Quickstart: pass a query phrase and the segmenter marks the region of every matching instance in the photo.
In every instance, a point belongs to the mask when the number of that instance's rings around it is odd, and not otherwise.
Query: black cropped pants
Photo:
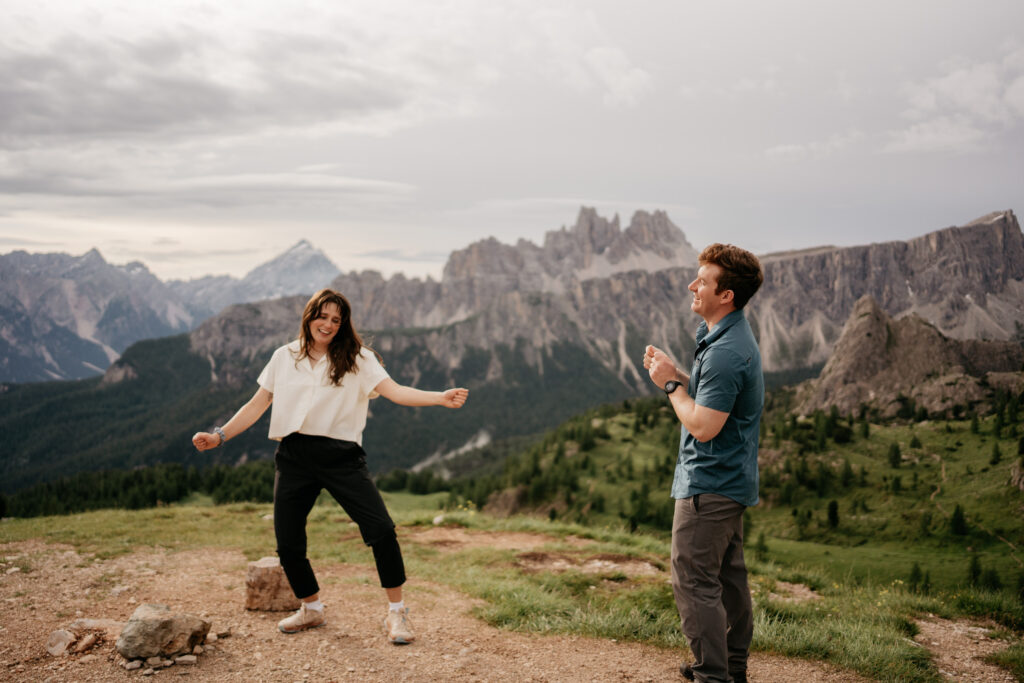
[[[363,449],[357,443],[318,436],[293,433],[281,440],[275,455],[274,522],[278,556],[295,596],[301,599],[319,593],[319,586],[307,556],[306,520],[321,490],[326,489],[358,526],[363,541],[372,548],[381,585],[385,588],[394,588],[402,585],[406,579],[403,560],[395,532],[395,526],[378,491],[369,474]]]

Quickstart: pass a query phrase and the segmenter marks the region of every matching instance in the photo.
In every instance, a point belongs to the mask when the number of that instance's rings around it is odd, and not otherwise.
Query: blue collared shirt
[[[713,493],[728,497],[746,506],[756,505],[759,500],[758,448],[760,419],[764,402],[764,385],[760,352],[749,324],[741,309],[728,314],[709,331],[706,322],[701,322],[696,335],[697,344],[687,392],[698,405],[730,414],[719,434],[707,442],[698,442],[683,425],[672,491],[673,498],[680,499],[703,493]]]

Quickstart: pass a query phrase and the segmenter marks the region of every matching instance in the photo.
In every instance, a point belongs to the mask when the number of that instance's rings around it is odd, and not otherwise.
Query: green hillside
[[[774,394],[762,430],[761,504],[747,512],[747,552],[756,604],[755,650],[826,660],[877,680],[932,681],[941,677],[927,653],[910,642],[917,616],[932,614],[945,618],[982,617],[995,621],[1014,645],[997,660],[1024,678],[1024,571],[1020,549],[1024,544],[1023,493],[1017,484],[1024,459],[1017,401],[1000,399],[995,414],[954,421],[904,419],[885,424],[835,414],[797,418],[785,412],[784,393]],[[667,647],[682,647],[670,589],[663,577],[632,576],[612,569],[596,577],[581,570],[530,570],[530,563],[543,554],[577,564],[596,559],[640,560],[663,571],[668,567],[669,490],[679,428],[663,397],[611,403],[571,419],[509,456],[500,443],[466,457],[483,473],[446,482],[430,473],[392,472],[378,480],[382,488],[419,490],[385,493],[405,534],[427,527],[442,509],[443,525],[483,530],[543,532],[557,539],[541,555],[483,548],[443,554],[428,546],[410,546],[408,563],[414,574],[457,587],[485,601],[478,614],[491,624],[520,630],[571,633],[641,641]],[[215,500],[270,500],[270,469],[266,462],[197,472],[178,465],[152,473],[79,475],[0,499],[10,513],[37,499],[75,500],[74,492],[140,490],[137,502],[160,496],[161,507],[132,513],[105,511],[63,517],[58,525],[46,518],[10,520],[0,527],[0,540],[34,536],[86,545],[100,553],[126,552],[143,538],[168,545],[235,544],[256,557],[273,544],[267,530],[250,530],[269,503],[204,507]],[[362,550],[354,536],[340,539],[327,530],[345,515],[327,499],[313,514],[311,537],[330,538],[310,551],[323,560],[358,561]],[[776,594],[787,582],[806,585],[818,596],[812,602],[790,603]],[[573,538],[595,542],[583,551]],[[198,510],[205,521],[198,529],[193,523]]]
[[[241,387],[213,380],[209,362],[190,352],[188,335],[139,342],[128,349],[118,364],[131,369],[135,376],[107,385],[100,379],[0,386],[0,437],[5,447],[0,453],[0,493],[11,494],[34,484],[53,481],[79,473],[176,463],[201,469],[213,464],[236,464],[272,458],[276,444],[267,438],[269,415],[223,448],[198,454],[190,444],[193,433],[226,422],[256,389],[256,377],[270,355],[233,359],[230,372],[246,378]],[[396,381],[430,389],[446,388],[452,375],[471,390],[471,400],[459,411],[430,408],[407,408],[382,400],[374,401],[363,441],[375,472],[410,466],[436,452],[458,448],[483,432],[496,440],[539,434],[585,408],[627,396],[628,389],[608,371],[595,367],[581,347],[557,343],[548,350],[542,370],[525,361],[528,350],[518,345],[499,345],[492,350],[470,349],[455,369],[441,367],[424,345],[411,344],[386,360]],[[499,379],[486,377],[493,358],[503,370]]]
[[[856,418],[820,414],[801,419],[781,411],[769,412],[762,426],[760,504],[747,512],[747,544],[766,557],[790,565],[803,565],[836,580],[875,584],[909,578],[915,562],[935,590],[951,590],[963,584],[976,557],[989,584],[1013,591],[1024,574],[1024,490],[1010,482],[1024,467],[1024,441],[1016,401],[1003,400],[996,415],[955,421],[905,420],[883,425]],[[524,452],[506,460],[500,472],[450,482],[451,505],[470,504],[504,513],[525,513],[594,526],[616,526],[665,534],[670,529],[672,509],[669,494],[678,443],[678,425],[665,399],[651,398],[605,406],[569,421]]]

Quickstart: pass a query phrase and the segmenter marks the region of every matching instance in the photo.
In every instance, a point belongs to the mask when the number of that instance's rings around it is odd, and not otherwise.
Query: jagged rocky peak
[[[667,268],[696,265],[697,253],[687,241],[682,231],[670,221],[665,211],[636,211],[627,230],[622,231],[618,215],[609,220],[600,216],[593,207],[581,207],[575,225],[546,233],[542,247],[521,238],[514,246],[504,244],[492,237],[477,242],[464,249],[452,253],[444,270],[445,281],[497,276],[523,280],[517,288],[556,291],[570,282],[609,275],[630,270],[658,271]]]
[[[593,207],[581,207],[575,225],[571,228],[564,228],[546,233],[543,250],[557,258],[571,257],[575,254],[600,254],[622,233],[617,215],[610,221],[600,216]]]
[[[1024,347],[1015,342],[953,339],[944,335],[935,327],[916,314],[893,320],[871,296],[863,296],[856,303],[829,360],[816,380],[812,380],[801,387],[800,409],[808,413],[816,409],[828,410],[833,404],[844,414],[855,412],[863,404],[876,409],[884,416],[895,416],[908,399],[932,414],[948,414],[957,403],[963,405],[987,400],[992,386],[1024,388]]]

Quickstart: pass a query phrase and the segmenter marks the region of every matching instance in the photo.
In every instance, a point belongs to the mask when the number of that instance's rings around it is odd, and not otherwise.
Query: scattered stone
[[[151,676],[155,674],[155,670],[152,668],[148,668],[142,672],[142,675],[147,676]]]
[[[438,514],[440,515],[435,516],[432,521],[433,525],[439,525],[443,523],[446,517],[442,514]]]
[[[213,643],[217,641],[219,636],[215,633],[211,633],[209,634],[208,634],[205,640],[206,643]]]
[[[197,645],[193,648],[192,653],[194,655],[199,655],[203,654],[204,650],[202,646],[201,645]]]
[[[277,557],[264,557],[249,563],[246,578],[246,601],[245,608],[249,610],[278,611],[289,611],[299,609],[300,601],[294,595]]]
[[[110,638],[115,638],[119,635],[125,623],[109,619],[102,619],[80,618],[68,625],[67,629],[80,636],[90,631],[103,630]]]
[[[6,574],[11,575],[9,574],[17,573],[21,571],[21,567],[13,566],[15,567],[11,567],[6,570]]]
[[[220,638],[226,638],[232,636],[232,631],[230,626],[216,631],[216,635]]]
[[[76,653],[83,653],[95,646],[99,641],[99,636],[95,633],[88,633],[75,644],[73,651]]]
[[[46,646],[47,652],[54,657],[66,654],[69,647],[75,642],[76,638],[75,634],[65,629],[60,629],[50,634]]]
[[[118,652],[127,659],[135,659],[151,657],[159,655],[170,656],[188,653],[208,635],[210,623],[191,614],[172,613],[166,605],[143,604],[136,609],[122,630],[115,646]]]
[[[133,660],[131,661],[127,661],[124,666],[125,669],[130,671],[138,669],[142,667],[142,662],[139,660]]]
[[[89,654],[80,658],[79,661],[81,663],[89,663],[97,660],[98,656],[94,654]]]
[[[189,655],[182,655],[175,658],[174,661],[177,664],[195,665],[198,661],[196,655]]]
[[[275,518],[274,517],[272,513],[268,513],[264,515],[263,514],[262,519],[267,521],[271,521]]]
[[[161,665],[163,661],[163,658],[158,656],[149,657],[145,660],[145,664],[149,667],[157,667]]]

